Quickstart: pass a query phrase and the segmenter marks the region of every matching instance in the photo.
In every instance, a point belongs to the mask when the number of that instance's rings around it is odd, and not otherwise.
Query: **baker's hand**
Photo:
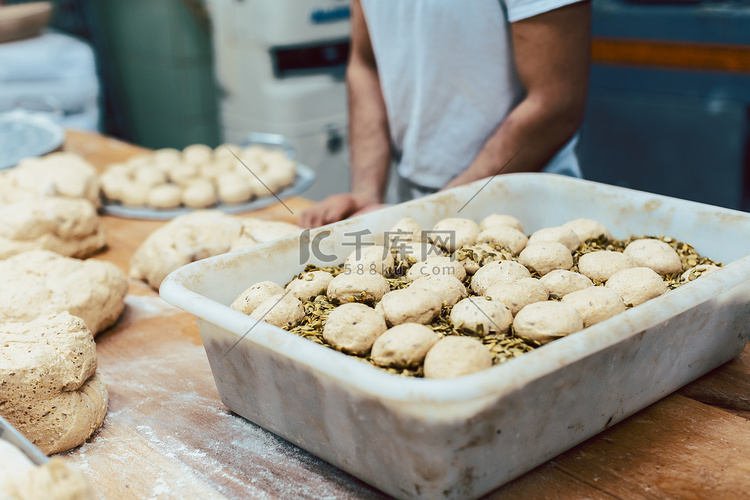
[[[379,205],[379,201],[374,200],[370,197],[349,193],[344,193],[329,196],[301,214],[298,223],[304,227],[311,228],[339,221],[357,213],[364,212],[369,207],[375,205]]]

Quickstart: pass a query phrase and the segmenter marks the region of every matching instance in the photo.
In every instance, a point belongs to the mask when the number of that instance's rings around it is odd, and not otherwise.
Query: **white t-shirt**
[[[380,81],[388,115],[392,145],[398,162],[398,173],[413,183],[430,188],[441,188],[469,165],[488,138],[511,110],[522,100],[524,93],[514,62],[509,24],[581,0],[361,0],[377,64]],[[575,137],[550,162],[543,170],[580,176],[580,170],[574,153]]]

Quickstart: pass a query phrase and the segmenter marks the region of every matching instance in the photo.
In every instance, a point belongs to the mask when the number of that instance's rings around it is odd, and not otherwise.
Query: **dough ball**
[[[363,355],[369,352],[377,338],[388,329],[383,316],[367,305],[356,303],[342,305],[334,309],[329,315],[323,330],[323,338],[334,347],[342,351],[359,355]]]
[[[479,340],[468,337],[450,336],[442,339],[427,352],[424,362],[424,378],[444,379],[455,378],[484,370],[492,366],[492,354]]]
[[[251,317],[282,328],[290,328],[295,326],[304,319],[305,313],[303,303],[290,293],[274,295],[266,299],[257,306],[250,314]]]
[[[417,279],[409,286],[412,288],[419,288],[428,290],[433,292],[440,296],[445,306],[453,306],[460,300],[467,296],[466,288],[461,281],[453,276],[429,275]]]
[[[182,190],[174,184],[163,184],[154,187],[149,191],[148,200],[148,204],[154,208],[163,209],[169,209],[179,207],[182,201]]]
[[[580,242],[584,242],[590,239],[597,239],[602,236],[607,240],[611,240],[612,237],[608,229],[601,223],[595,220],[580,218],[565,223],[561,226],[573,230],[579,238]]]
[[[428,242],[420,241],[412,242],[395,242],[391,249],[395,251],[395,258],[400,261],[408,262],[412,264],[423,261],[433,257],[440,257],[444,256],[444,251]]]
[[[154,164],[161,169],[163,167],[170,167],[177,164],[181,162],[181,153],[177,149],[169,148],[165,148],[154,151],[152,158]]]
[[[111,200],[121,200],[122,196],[121,188],[125,183],[132,182],[132,179],[129,174],[125,165],[117,164],[111,167],[104,173],[100,177],[101,190],[106,197]],[[123,167],[121,168],[112,168],[114,167]]]
[[[286,290],[302,301],[308,300],[318,295],[325,295],[327,291],[328,286],[333,279],[332,274],[325,271],[320,270],[304,273],[300,277],[293,280],[287,285]]]
[[[213,151],[213,160],[220,160],[228,158],[234,161],[236,161],[235,155],[238,157],[242,155],[242,147],[236,144],[232,143],[225,143],[216,147]]]
[[[253,189],[251,184],[246,175],[238,174],[224,174],[218,178],[217,184],[218,186],[218,197],[221,202],[231,204],[243,203],[249,201],[253,196]]]
[[[451,253],[463,246],[475,243],[476,239],[479,234],[479,227],[477,223],[469,219],[461,218],[447,218],[438,221],[428,235],[430,242],[445,249]]]
[[[387,322],[392,325],[397,325],[405,323],[414,323],[427,324],[440,314],[443,302],[442,298],[434,292],[426,289],[409,287],[403,289],[391,291],[383,296],[379,305]]]
[[[636,266],[641,267],[647,267],[652,269],[662,276],[682,272],[682,264],[679,256],[675,250],[668,244],[662,241],[655,239],[646,238],[633,241],[627,245],[623,253],[631,259]]]
[[[503,250],[497,250],[487,244],[480,243],[473,245],[467,245],[458,250],[452,257],[461,264],[465,269],[467,274],[473,275],[483,266],[493,261],[506,260],[512,260],[513,256],[511,252]]]
[[[619,293],[609,288],[598,286],[593,286],[581,290],[569,293],[562,298],[562,303],[567,304],[573,307],[578,311],[582,318],[585,326],[590,326],[605,320],[615,315],[625,311],[626,307]]]
[[[214,185],[211,181],[204,179],[197,179],[187,184],[182,192],[182,201],[185,206],[192,208],[206,208],[216,204],[217,199]]]
[[[490,287],[485,291],[484,296],[500,302],[506,306],[514,316],[527,305],[538,302],[546,301],[549,297],[548,291],[541,281],[533,278],[525,278],[508,283],[499,283]]]
[[[407,273],[407,280],[414,281],[422,277],[430,275],[452,276],[461,281],[466,277],[466,271],[462,265],[449,257],[430,257],[424,261],[418,262],[411,267]]]
[[[213,149],[204,144],[193,144],[183,149],[182,154],[182,159],[184,163],[195,165],[201,165],[210,162],[213,158]]]
[[[148,187],[135,182],[125,182],[120,187],[120,200],[123,205],[134,207],[146,205],[148,199],[149,189]]]
[[[564,270],[553,270],[543,276],[540,280],[547,289],[551,296],[561,298],[570,293],[584,289],[593,286],[593,282],[587,277],[581,274],[575,272]]]
[[[422,228],[418,222],[411,217],[405,217],[396,222],[387,233],[390,247],[393,247],[399,243],[410,242],[420,242],[424,241],[424,235],[422,231]]]
[[[172,166],[168,171],[168,176],[171,181],[181,186],[186,185],[200,178],[199,166],[182,163]]]
[[[618,292],[626,305],[636,306],[658,296],[662,295],[668,291],[668,287],[661,277],[656,272],[649,268],[645,267],[634,267],[634,268],[622,270],[612,275],[606,283],[606,287]]]
[[[479,269],[474,275],[471,280],[471,287],[478,295],[483,295],[489,287],[498,283],[516,281],[523,278],[527,278],[531,277],[529,270],[520,263],[512,261],[496,261],[488,264]]]
[[[528,238],[521,232],[509,226],[493,226],[482,231],[477,238],[477,243],[488,243],[498,245],[509,249],[514,255],[518,255],[527,245]]]
[[[274,191],[283,189],[294,184],[297,171],[295,162],[287,158],[283,159],[268,165],[269,173],[275,188]]]
[[[391,328],[378,337],[372,346],[371,355],[373,362],[380,366],[387,367],[405,368],[417,366],[422,363],[426,354],[440,339],[439,335],[434,332],[429,328],[421,324],[411,323],[406,323]]]
[[[241,293],[233,302],[229,308],[249,315],[264,301],[274,296],[279,295],[284,293],[284,289],[279,285],[271,281],[263,281],[253,285]]]
[[[714,265],[708,264],[704,264],[702,265],[698,265],[688,270],[681,275],[680,280],[683,283],[695,280],[696,279],[701,276],[703,276],[720,269],[721,268]]]
[[[631,259],[622,253],[614,251],[595,251],[583,255],[579,258],[578,267],[579,272],[596,282],[605,282],[614,274],[623,270],[635,267]]]
[[[144,186],[151,187],[167,182],[167,175],[162,171],[154,166],[148,166],[137,169],[134,176],[134,181]]]
[[[271,221],[248,217],[242,220],[240,236],[232,243],[230,250],[233,251],[239,249],[248,247],[258,243],[263,243],[298,234],[302,231],[302,228],[293,224],[281,221]]]
[[[563,245],[571,252],[575,251],[580,245],[581,241],[577,234],[570,228],[562,226],[555,226],[541,229],[533,233],[529,238],[527,246],[538,243],[547,242],[555,242]]]
[[[368,274],[375,273],[383,275],[388,275],[392,273],[394,268],[394,259],[389,249],[380,245],[371,245],[369,246],[362,246],[354,250],[346,259],[344,265],[344,269],[348,272],[356,274]]]
[[[462,328],[470,330],[481,336],[491,333],[507,333],[513,320],[512,312],[501,302],[487,297],[479,297],[474,296],[463,299],[453,307],[450,316],[451,321],[456,328]]]
[[[332,301],[342,303],[360,301],[364,296],[364,300],[378,301],[382,299],[384,295],[390,291],[390,287],[388,282],[382,275],[375,273],[360,274],[352,273],[342,273],[332,279],[327,288],[327,297]]]
[[[578,331],[583,328],[583,321],[577,310],[568,304],[552,301],[544,301],[531,304],[523,308],[516,316],[513,323],[515,334],[520,337],[524,337],[544,344]]]
[[[503,214],[491,214],[484,218],[480,223],[480,231],[483,231],[492,227],[503,226],[510,227],[515,229],[524,234],[524,229],[520,220],[512,216]]]
[[[573,265],[573,259],[567,247],[560,243],[543,241],[528,245],[519,255],[518,262],[530,269],[535,271],[542,276],[554,270],[569,270]]]

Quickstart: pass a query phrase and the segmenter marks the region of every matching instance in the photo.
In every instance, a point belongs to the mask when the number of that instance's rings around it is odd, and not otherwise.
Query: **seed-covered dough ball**
[[[336,307],[329,315],[323,330],[323,338],[334,347],[342,351],[359,355],[366,354],[372,347],[375,341],[387,328],[384,317],[372,308],[360,303],[350,303]]]
[[[565,223],[562,226],[573,230],[579,238],[580,242],[584,242],[590,239],[597,239],[603,235],[606,240],[611,240],[612,237],[608,229],[601,223],[597,221],[589,219],[580,218]]]
[[[575,251],[580,245],[581,241],[577,234],[570,228],[562,226],[555,226],[541,229],[535,232],[529,237],[527,245],[528,246],[538,243],[547,242],[555,242],[563,245],[571,252]]]
[[[528,238],[521,232],[514,228],[507,226],[494,226],[481,231],[476,239],[477,243],[489,243],[498,245],[507,248],[515,255],[521,252],[527,244]]]
[[[438,246],[445,248],[448,252],[452,253],[462,246],[475,243],[479,232],[479,225],[475,222],[469,219],[461,218],[447,218],[437,222],[429,234],[429,238],[432,243]]]
[[[327,288],[327,297],[332,301],[336,301],[343,303],[358,300],[364,295],[365,300],[379,301],[390,289],[389,283],[382,275],[375,273],[360,274],[352,273],[342,273],[332,279]]]
[[[626,305],[636,306],[658,296],[662,295],[668,291],[668,287],[661,277],[656,272],[649,268],[645,267],[635,267],[630,269],[626,269],[613,274],[606,283],[606,287],[618,292]]]
[[[202,144],[192,144],[183,149],[182,154],[182,159],[186,164],[199,165],[207,163],[211,161],[213,156],[213,149],[206,145]]]
[[[182,191],[176,184],[163,184],[151,188],[148,195],[148,204],[154,208],[165,209],[169,209],[179,207],[182,201]]]
[[[395,253],[395,258],[400,261],[407,261],[413,264],[417,262],[421,262],[433,257],[440,257],[444,256],[444,251],[428,242],[420,241],[416,241],[412,242],[395,242],[391,248]]]
[[[614,251],[605,251],[592,252],[582,255],[579,259],[578,268],[579,272],[596,282],[605,282],[614,274],[623,270],[635,267],[631,259],[622,253]]]
[[[246,175],[238,174],[224,174],[219,177],[217,182],[218,190],[218,197],[222,203],[234,204],[246,202],[252,198],[253,194],[253,190],[251,184]]]
[[[260,303],[249,315],[254,318],[282,328],[289,328],[295,326],[304,318],[305,314],[304,307],[301,301],[295,297],[291,293],[274,295]]]
[[[586,327],[593,325],[625,311],[626,307],[620,294],[609,288],[598,286],[593,286],[581,290],[569,293],[562,298],[562,303],[570,305],[576,309],[581,316]]]
[[[387,322],[392,325],[396,325],[406,323],[415,323],[426,324],[431,322],[436,316],[440,314],[443,302],[442,298],[434,292],[426,289],[409,287],[408,288],[392,291],[384,295],[379,305]]]
[[[504,304],[514,316],[527,305],[538,302],[545,301],[550,297],[547,290],[540,280],[532,278],[524,278],[517,281],[506,283],[499,283],[490,287],[485,291],[484,296],[498,301]]]
[[[431,275],[419,278],[410,285],[411,288],[419,288],[428,290],[433,292],[440,296],[445,306],[453,306],[460,300],[467,296],[466,288],[460,280],[452,276]]]
[[[511,227],[523,233],[524,229],[520,220],[512,216],[504,214],[491,214],[484,218],[480,223],[480,231],[483,231],[489,228],[499,226],[504,226]]]
[[[212,206],[216,203],[216,194],[214,184],[210,181],[206,179],[198,179],[187,184],[182,193],[182,201],[187,207],[194,208],[204,208]]]
[[[373,362],[380,366],[402,368],[417,366],[422,363],[426,354],[440,339],[439,335],[434,332],[429,328],[421,324],[411,323],[407,323],[392,327],[376,339],[370,352]]]
[[[241,293],[233,302],[230,306],[230,308],[249,315],[264,301],[276,295],[283,294],[284,290],[281,286],[271,281],[263,281],[253,285]]]
[[[627,245],[623,253],[631,259],[636,266],[641,267],[648,267],[663,276],[667,274],[679,273],[682,272],[682,264],[679,256],[675,250],[668,244],[662,241],[655,239],[646,238],[633,241]]]
[[[518,262],[530,269],[535,271],[542,276],[554,270],[569,270],[573,265],[573,260],[568,248],[561,244],[556,242],[537,242],[527,246],[519,255]]]
[[[468,274],[473,275],[483,266],[493,261],[506,260],[512,260],[513,256],[511,252],[504,250],[498,250],[487,244],[477,244],[473,245],[468,245],[463,247],[453,254],[453,258],[461,264],[462,264]]]
[[[581,290],[588,287],[594,286],[592,281],[587,277],[579,273],[566,270],[553,270],[542,277],[540,280],[547,289],[550,295],[561,298],[570,293]]]
[[[390,229],[388,232],[389,245],[392,247],[399,242],[419,242],[424,241],[424,237],[421,226],[416,220],[411,217],[405,217],[396,222]]]
[[[455,327],[468,329],[482,336],[493,332],[500,333],[507,333],[513,320],[512,312],[501,302],[487,297],[479,297],[474,296],[463,299],[453,307],[450,317],[451,321]]]
[[[513,325],[516,335],[530,339],[544,344],[578,331],[583,328],[583,321],[577,310],[568,304],[552,301],[532,303],[519,311],[514,320]]]
[[[474,275],[471,280],[471,287],[478,295],[483,295],[489,287],[498,283],[516,281],[523,278],[527,278],[531,277],[529,270],[521,264],[513,261],[504,261],[491,262],[479,269]]]
[[[411,267],[407,273],[407,280],[412,281],[428,275],[435,275],[452,276],[462,281],[466,276],[466,271],[462,265],[449,257],[431,257],[424,261],[418,262]]]
[[[375,273],[383,275],[388,275],[393,271],[394,265],[394,260],[392,254],[386,247],[379,245],[373,245],[371,246],[363,246],[356,249],[346,258],[344,265],[344,269],[355,274],[370,274]]]
[[[305,273],[298,278],[296,278],[289,283],[286,288],[292,295],[303,301],[307,300],[321,294],[325,295],[327,291],[328,286],[333,279],[332,274],[326,271],[319,270]]]
[[[120,190],[120,199],[123,204],[127,206],[143,206],[147,203],[149,191],[148,187],[135,182],[126,182],[121,185]]]
[[[721,268],[715,265],[707,264],[698,265],[688,270],[681,275],[680,280],[683,283],[695,280],[696,279],[701,276],[704,276]]]
[[[438,342],[428,351],[424,361],[424,378],[437,378],[442,379],[455,378],[484,370],[492,366],[492,354],[479,340],[469,337],[450,336],[442,339]]]

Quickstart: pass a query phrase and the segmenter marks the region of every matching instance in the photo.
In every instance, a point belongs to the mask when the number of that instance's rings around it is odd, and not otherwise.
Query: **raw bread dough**
[[[512,216],[504,214],[490,214],[481,221],[479,226],[481,232],[489,228],[499,226],[504,226],[511,227],[523,233],[524,229],[520,220]]]
[[[607,282],[606,287],[618,292],[626,305],[636,306],[658,296],[662,295],[668,291],[667,285],[657,273],[651,269],[646,267],[635,267],[630,269],[626,269],[613,274]]]
[[[379,245],[373,245],[360,247],[351,252],[344,262],[344,269],[348,272],[356,274],[368,274],[375,273],[383,275],[387,275],[391,274],[394,268],[394,260],[392,254],[386,247]]]
[[[458,249],[465,245],[474,244],[479,233],[479,225],[472,220],[463,218],[448,218],[438,221],[428,235],[429,240],[437,246],[445,248],[449,253],[453,253]]]
[[[86,199],[96,207],[100,206],[100,184],[95,170],[92,165],[78,155],[68,152],[59,152],[50,154],[40,158],[31,158],[23,160],[15,167],[0,173],[0,205],[8,204],[27,199],[33,199],[50,196]]]
[[[171,166],[177,164],[181,161],[181,154],[179,150],[172,148],[163,148],[153,152],[152,158],[154,164],[160,168],[167,166]]]
[[[102,423],[107,409],[107,388],[95,373],[97,368],[96,349],[93,337],[83,320],[64,312],[58,315],[45,315],[27,323],[0,323],[0,381],[0,402],[0,414],[44,453],[49,455],[70,449],[85,442]]]
[[[479,297],[473,296],[464,299],[457,303],[453,308],[451,312],[450,319],[454,326],[468,329],[476,333],[481,336],[494,332],[501,333],[507,333],[513,318],[511,312],[502,302],[486,297]]]
[[[282,328],[288,328],[296,326],[304,318],[305,314],[304,307],[301,301],[295,297],[290,293],[285,293],[272,296],[266,299],[257,306],[250,314],[251,317]]]
[[[0,288],[0,322],[30,321],[42,315],[58,313],[65,311],[83,319],[94,335],[114,324],[124,308],[124,298],[128,289],[128,283],[124,273],[111,263],[91,259],[83,261],[43,250],[35,250],[20,254],[0,262],[0,274],[3,278],[3,284]]]
[[[213,149],[205,144],[193,144],[184,148],[182,152],[182,159],[184,163],[195,165],[200,165],[208,163],[213,159]]]
[[[147,165],[136,170],[134,174],[134,179],[136,183],[143,185],[141,186],[153,187],[167,182],[167,175],[155,166]]]
[[[275,295],[283,294],[284,290],[281,286],[271,281],[263,281],[253,285],[241,293],[233,302],[230,306],[230,308],[249,315],[263,302]]]
[[[656,239],[646,238],[633,241],[627,245],[623,253],[631,259],[636,266],[650,268],[662,276],[682,272],[682,264],[679,256],[675,250],[668,244]]]
[[[407,271],[407,280],[412,281],[428,275],[435,275],[452,276],[462,281],[466,276],[466,272],[463,266],[450,257],[431,257],[423,261],[417,262]]]
[[[708,264],[704,264],[702,265],[698,265],[686,271],[681,275],[680,280],[683,283],[691,281],[698,278],[698,277],[706,275],[720,269],[720,267],[714,265]]]
[[[120,198],[119,198],[123,205],[134,207],[143,206],[147,203],[149,190],[148,186],[143,185],[133,181],[127,181],[122,184],[119,190]]]
[[[636,267],[631,259],[622,253],[614,251],[605,251],[591,252],[583,255],[579,258],[578,267],[579,272],[596,282],[605,282],[614,274],[622,270]]]
[[[476,240],[477,243],[488,243],[498,245],[509,249],[513,255],[518,255],[527,245],[528,239],[523,233],[512,227],[499,225],[490,227],[480,232]]]
[[[485,370],[492,366],[492,354],[479,340],[468,337],[450,336],[442,339],[438,342],[427,352],[424,362],[424,378],[446,379],[455,378]]]
[[[402,368],[413,367],[422,363],[426,354],[440,339],[439,335],[424,325],[415,323],[404,323],[389,329],[378,337],[374,342],[371,352],[372,361],[380,366]]]
[[[564,245],[560,243],[551,241],[541,241],[531,242],[519,255],[518,262],[530,269],[536,271],[541,277],[554,270],[569,270],[573,265],[573,260],[569,249]]]
[[[94,206],[88,200],[67,198],[50,197],[20,201],[10,205],[0,206],[0,260],[31,250],[40,249],[53,251],[62,255],[81,258],[88,257],[106,245],[106,236]]]
[[[246,248],[258,243],[264,243],[289,236],[299,234],[302,230],[302,228],[293,224],[281,221],[270,221],[249,217],[241,220],[241,227],[240,234],[231,245],[230,250],[234,251],[238,249]]]
[[[331,301],[343,303],[359,300],[364,293],[365,300],[378,301],[382,299],[385,294],[389,292],[390,288],[388,281],[382,275],[375,273],[369,273],[360,275],[353,273],[343,273],[333,278],[329,284],[327,290],[327,296]]]
[[[170,209],[179,207],[182,201],[182,189],[174,184],[163,184],[152,187],[149,192],[147,201],[149,206],[159,209]]]
[[[578,311],[582,318],[585,326],[590,326],[605,320],[615,315],[625,311],[626,307],[619,293],[611,289],[600,286],[593,286],[574,292],[572,292],[563,297],[561,302],[572,306]]]
[[[384,294],[378,307],[382,312],[387,322],[392,325],[397,325],[405,323],[413,323],[426,324],[431,322],[441,311],[443,300],[439,295],[432,291],[416,287],[409,287],[404,289],[396,290]]]
[[[326,295],[327,288],[333,278],[332,274],[326,271],[319,270],[305,273],[303,273],[300,277],[293,280],[286,286],[286,290],[302,301],[308,300],[318,295]]]
[[[412,288],[419,288],[428,290],[433,292],[440,296],[445,306],[453,306],[460,300],[467,296],[466,288],[460,280],[452,276],[429,275],[417,279],[409,286]]]
[[[571,252],[575,251],[580,245],[581,241],[578,235],[570,228],[562,226],[555,226],[541,229],[533,233],[529,238],[527,246],[538,243],[545,242],[555,242],[563,245]]]
[[[513,256],[511,252],[504,250],[498,250],[487,244],[467,245],[455,252],[453,258],[464,266],[467,274],[473,275],[483,266],[493,261],[506,260],[512,260]]]
[[[394,241],[391,248],[395,253],[395,259],[399,261],[405,261],[413,264],[427,260],[428,258],[444,256],[444,251],[430,243],[422,241],[406,242],[400,242]]]
[[[411,217],[405,217],[396,222],[387,233],[389,245],[391,247],[396,247],[400,244],[408,242],[422,242],[425,238],[421,227],[417,221]]]
[[[206,210],[180,216],[153,232],[136,251],[130,262],[130,277],[148,282],[156,290],[168,274],[180,267],[195,261],[227,252],[240,234],[242,226],[241,221],[216,210]]]
[[[498,283],[516,281],[523,278],[527,278],[531,277],[529,270],[518,262],[502,260],[489,263],[478,270],[471,279],[471,287],[477,294],[482,295],[491,286]]]
[[[544,301],[531,304],[523,308],[516,316],[513,323],[514,330],[517,336],[528,338],[544,344],[578,331],[583,328],[583,321],[577,310],[568,304],[552,301]]]
[[[186,185],[200,178],[199,169],[196,165],[192,165],[181,163],[171,167],[168,171],[169,178],[175,183],[179,185]]]
[[[224,174],[219,177],[217,181],[218,189],[218,197],[223,203],[234,204],[247,202],[253,197],[253,189],[251,184],[247,177],[247,175],[237,174]]]
[[[549,297],[548,291],[539,279],[532,278],[523,278],[519,280],[507,283],[499,283],[490,287],[485,291],[484,296],[498,301],[504,304],[514,316],[527,305],[538,302],[546,301]]]
[[[590,239],[596,239],[602,236],[607,240],[611,240],[612,237],[609,231],[604,225],[599,222],[594,220],[581,218],[570,221],[562,225],[574,231],[582,243]]]
[[[569,293],[593,286],[593,282],[587,277],[579,273],[566,270],[554,270],[541,277],[540,281],[547,289],[550,295],[558,298],[562,298]]]
[[[334,347],[345,352],[361,355],[368,353],[376,339],[388,329],[382,315],[369,306],[358,303],[342,304],[329,314],[323,329],[323,338]]]
[[[216,204],[217,199],[214,184],[209,180],[200,178],[186,185],[182,193],[182,201],[186,207],[193,208],[206,208]]]

